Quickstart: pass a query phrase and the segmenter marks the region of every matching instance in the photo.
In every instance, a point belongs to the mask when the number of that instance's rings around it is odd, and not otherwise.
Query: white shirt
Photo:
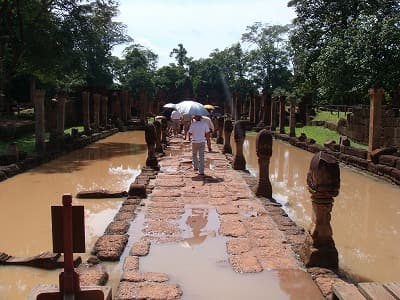
[[[210,130],[213,131],[215,130],[214,127],[212,120],[208,117],[206,116],[202,116],[202,117],[201,121],[207,124]]]
[[[201,143],[206,141],[206,139],[205,134],[209,132],[210,131],[208,125],[204,122],[200,121],[196,121],[192,123],[191,124],[188,132],[191,134],[192,134],[192,142],[195,143]]]

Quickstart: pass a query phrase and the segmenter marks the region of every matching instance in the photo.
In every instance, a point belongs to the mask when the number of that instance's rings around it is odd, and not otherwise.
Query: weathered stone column
[[[57,98],[57,126],[56,133],[59,138],[63,138],[64,137],[65,121],[65,106],[66,100],[65,96],[61,96]]]
[[[128,96],[128,91],[126,90],[122,90],[121,93],[121,107],[122,121],[126,124],[128,120],[128,103],[129,105]]]
[[[228,119],[224,121],[224,140],[223,153],[227,153],[232,154],[232,148],[230,142],[230,137],[233,130],[232,120]]]
[[[258,124],[260,120],[260,115],[261,111],[260,102],[261,97],[260,95],[256,95],[254,98],[254,124]]]
[[[163,148],[161,144],[162,131],[162,127],[161,122],[157,120],[153,122],[156,132],[156,141],[155,152],[158,153],[164,153]]]
[[[223,136],[224,126],[224,117],[218,117],[217,122],[218,120],[218,136],[216,142],[218,144],[223,144],[224,142]]]
[[[146,166],[147,166],[155,170],[159,170],[160,168],[157,159],[155,155],[156,135],[156,131],[155,126],[151,123],[147,123],[145,129],[145,138],[148,150],[148,155],[146,161]]]
[[[284,134],[285,132],[284,126],[285,126],[286,115],[285,112],[286,96],[280,96],[279,99],[279,133]]]
[[[101,99],[101,125],[105,127],[107,126],[108,122],[108,96],[102,96]]]
[[[249,113],[249,119],[250,123],[254,124],[255,122],[254,123],[255,117],[255,95],[252,95],[249,100],[249,106],[250,104]]]
[[[271,99],[271,103],[270,120],[270,125],[271,131],[275,131],[276,129],[276,99],[275,97]]]
[[[381,87],[381,89],[369,89],[370,101],[370,110],[369,131],[368,154],[368,159],[371,160],[371,154],[374,150],[379,148],[381,145],[381,141],[382,123],[381,119],[382,111],[382,101],[383,99],[384,91]]]
[[[168,144],[167,139],[167,134],[168,124],[166,119],[165,117],[160,120],[162,128],[162,135],[161,142],[166,145]]]
[[[233,168],[236,170],[245,170],[246,168],[246,162],[245,158],[243,154],[243,145],[245,138],[245,121],[237,121],[236,123],[235,121],[234,132],[234,138],[236,145],[236,152],[234,158],[233,164]]]
[[[93,97],[93,125],[97,130],[100,126],[100,103],[101,95],[99,94],[94,94]]]
[[[212,133],[211,137],[213,138],[217,138],[218,136],[218,120],[214,117],[213,116],[212,120],[214,127],[214,131]]]
[[[317,152],[311,160],[309,171],[307,175],[307,180],[308,188],[311,194],[313,213],[312,218],[314,223],[311,232],[313,243],[310,255],[306,264],[307,267],[320,267],[334,269],[338,269],[338,254],[332,235],[332,230],[330,222],[334,198],[338,195],[340,187],[340,169],[337,160],[325,152]]]
[[[258,157],[259,171],[259,178],[258,185],[256,191],[256,196],[262,196],[267,198],[272,199],[272,186],[269,177],[269,171],[270,159],[272,155],[272,145],[273,141],[271,132],[265,129],[261,129],[263,130],[259,131],[256,137],[256,153]]]
[[[293,97],[291,97],[290,100],[290,116],[289,125],[290,129],[289,134],[290,137],[295,137],[296,135],[295,131],[296,121],[295,115],[296,109],[296,99]]]
[[[90,111],[89,107],[90,97],[90,93],[86,91],[82,92],[82,105],[83,121],[84,131],[86,132],[90,131]]]
[[[272,104],[273,101],[270,94],[266,93],[263,93],[261,100],[263,103],[264,108],[263,113],[263,121],[265,126],[271,124],[271,120],[272,110],[274,107]]]
[[[44,153],[45,151],[45,109],[44,105],[45,95],[45,90],[35,90],[35,99],[34,97],[35,103],[35,108],[34,106],[35,114],[35,148],[36,152],[40,153]]]

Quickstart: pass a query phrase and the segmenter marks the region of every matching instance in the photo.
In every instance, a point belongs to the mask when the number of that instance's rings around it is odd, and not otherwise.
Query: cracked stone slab
[[[127,256],[124,261],[123,268],[124,271],[138,271],[139,267],[139,258],[136,256]]]
[[[122,253],[127,243],[129,237],[126,233],[122,235],[104,235],[99,238],[96,242],[94,246],[93,252],[100,260],[107,261],[114,261],[118,260]]]
[[[223,222],[220,226],[219,230],[220,234],[227,236],[238,237],[242,237],[246,235],[247,231],[243,223],[241,222]]]
[[[131,221],[134,219],[135,215],[136,214],[132,211],[133,212],[122,211],[121,213],[121,211],[117,213],[114,218],[115,221],[120,221],[124,220]]]
[[[114,221],[110,223],[107,227],[105,231],[105,234],[110,235],[116,235],[114,234],[121,235],[127,233],[128,230],[130,226],[130,224],[124,220],[122,221]]]
[[[134,243],[130,251],[130,255],[135,256],[144,256],[148,255],[150,248],[150,242],[145,240],[141,240],[141,241]]]
[[[237,214],[239,213],[239,209],[236,205],[232,205],[228,204],[226,205],[218,206],[217,209],[218,214],[222,215],[229,214]]]
[[[248,252],[252,249],[251,245],[251,241],[248,239],[237,238],[227,241],[226,246],[227,244],[227,250],[228,254],[235,255],[243,253]]]
[[[100,265],[96,265],[92,266],[82,264],[77,268],[75,269],[76,271],[79,275],[79,281],[81,286],[86,286],[99,285],[103,286],[107,283],[109,276],[107,272],[105,271],[104,267]]]
[[[229,261],[235,271],[239,273],[255,273],[262,272],[263,268],[256,256],[255,256],[250,253],[247,252],[242,254],[237,255],[233,255],[229,257]]]
[[[183,294],[181,289],[175,284],[164,283],[148,282],[134,282],[122,281],[119,286],[116,295],[116,300],[140,299],[159,300],[168,300],[179,299]]]
[[[121,278],[121,281],[140,282],[148,281],[149,282],[159,282],[159,283],[163,282],[167,282],[169,279],[168,275],[164,273],[152,272],[147,272],[143,273],[136,271],[128,271],[124,272]]]

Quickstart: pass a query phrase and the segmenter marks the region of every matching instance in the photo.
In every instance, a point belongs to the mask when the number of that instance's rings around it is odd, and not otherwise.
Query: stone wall
[[[337,130],[340,134],[345,135],[356,141],[364,144],[368,144],[369,132],[369,106],[354,106],[352,113],[347,115],[347,126],[338,126]],[[380,143],[382,147],[400,147],[400,114],[399,109],[396,110],[389,107],[382,107],[382,122],[381,141]]]

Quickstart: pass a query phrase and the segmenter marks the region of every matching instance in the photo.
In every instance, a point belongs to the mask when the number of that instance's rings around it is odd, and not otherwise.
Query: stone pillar
[[[246,168],[246,162],[245,158],[243,154],[243,145],[245,138],[245,121],[237,121],[235,122],[234,131],[234,138],[236,145],[236,152],[234,158],[233,164],[233,168],[236,170],[245,170]]]
[[[44,153],[45,151],[45,109],[44,105],[45,95],[45,90],[35,90],[35,99],[34,97],[35,103],[35,109],[34,107],[35,113],[35,135],[36,139],[35,144],[35,148],[36,152],[40,153]]]
[[[213,116],[212,121],[214,126],[214,130],[211,135],[212,138],[217,138],[218,136],[218,127],[219,129],[218,120],[214,117]]]
[[[164,153],[163,148],[161,144],[162,132],[162,127],[161,122],[157,120],[153,122],[156,132],[156,141],[155,152],[158,153]]]
[[[160,120],[162,128],[162,135],[161,142],[166,145],[168,144],[167,140],[167,136],[168,132],[167,134],[168,124],[166,119],[165,117]]]
[[[295,131],[296,121],[295,115],[296,109],[296,100],[293,96],[291,99],[290,97],[290,115],[289,128],[290,126],[289,135],[291,137],[295,137],[296,135]]]
[[[279,99],[279,132],[280,134],[284,134],[285,132],[284,126],[285,126],[286,115],[285,112],[286,96],[280,96]]]
[[[233,130],[232,120],[228,119],[224,121],[224,142],[223,153],[227,153],[232,154],[232,148],[230,142],[230,137]]]
[[[64,137],[65,121],[65,106],[66,100],[65,96],[60,96],[62,97],[57,98],[57,124],[56,133],[58,137],[62,138]]]
[[[270,121],[270,125],[271,131],[275,131],[276,129],[276,98],[272,98],[271,100]]]
[[[218,135],[216,143],[219,144],[223,144],[224,142],[223,136],[224,126],[224,117],[218,117],[217,122],[218,120]]]
[[[267,198],[272,199],[272,186],[269,177],[269,171],[270,159],[272,155],[272,147],[273,141],[271,132],[263,128],[256,136],[256,153],[258,157],[259,171],[259,180],[256,191],[256,196],[262,196]]]
[[[156,129],[153,123],[147,123],[145,129],[145,138],[148,150],[148,155],[146,161],[146,166],[147,166],[155,170],[159,170],[160,168],[157,159],[155,155],[156,138]]]
[[[237,93],[233,93],[233,106],[232,106],[233,108],[232,117],[234,120],[238,120],[238,111],[237,107],[238,99],[238,95]]]
[[[104,128],[105,127],[108,125],[108,96],[102,96],[101,99],[101,124]]]
[[[129,102],[128,95],[128,91],[126,90],[122,90],[121,93],[121,105],[122,121],[126,124],[128,120],[128,106]]]
[[[251,95],[253,96],[250,96],[249,101],[250,108],[249,109],[249,120],[251,124],[255,124],[255,95]]]
[[[82,105],[83,121],[84,131],[86,132],[90,131],[90,111],[89,107],[90,97],[90,93],[86,91],[82,92]]]
[[[263,121],[265,126],[270,125],[271,123],[272,105],[272,100],[270,95],[266,93],[263,93],[261,100],[263,103],[264,108],[263,109]]]
[[[309,259],[306,263],[306,267],[319,267],[333,269],[338,269],[338,253],[335,247],[330,221],[334,198],[338,195],[340,187],[340,170],[339,165],[336,159],[325,152],[318,152],[313,157],[310,164],[310,168],[307,175],[307,183],[309,191],[311,194],[313,214],[312,219],[314,224],[311,233],[313,241]]]
[[[100,125],[100,103],[101,95],[99,94],[94,94],[93,97],[93,123],[95,128],[98,129],[99,129]]]
[[[374,150],[379,148],[381,145],[381,141],[382,123],[381,119],[382,111],[382,103],[384,92],[383,88],[379,89],[369,89],[370,101],[370,108],[369,131],[368,154],[368,159],[371,160],[371,154]]]

